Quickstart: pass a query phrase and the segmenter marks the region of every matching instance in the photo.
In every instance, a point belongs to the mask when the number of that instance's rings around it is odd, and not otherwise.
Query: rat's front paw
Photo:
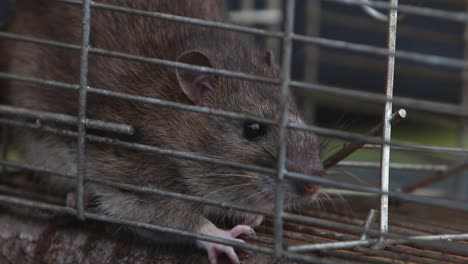
[[[201,233],[212,236],[233,240],[240,242],[244,242],[243,240],[235,238],[243,233],[247,235],[255,233],[253,229],[249,226],[245,225],[239,225],[228,231],[223,230],[219,229],[211,223],[209,223],[202,228]],[[239,263],[239,259],[233,248],[234,247],[214,243],[205,241],[197,241],[197,245],[207,251],[210,263],[213,264],[217,264],[218,255],[223,253],[227,255],[231,262],[237,264]]]

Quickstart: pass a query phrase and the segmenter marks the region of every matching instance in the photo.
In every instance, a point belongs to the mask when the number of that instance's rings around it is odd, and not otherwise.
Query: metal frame
[[[238,247],[243,247],[256,251],[316,263],[335,263],[326,259],[295,253],[301,251],[350,248],[378,245],[382,247],[395,244],[418,243],[422,241],[445,241],[468,240],[468,234],[447,234],[420,236],[409,236],[388,232],[388,197],[424,204],[468,211],[468,205],[463,202],[424,197],[389,191],[390,150],[422,151],[460,156],[467,156],[468,150],[406,144],[391,141],[391,127],[397,122],[392,114],[392,105],[397,104],[410,108],[445,114],[464,118],[468,117],[467,107],[403,98],[393,97],[393,81],[396,58],[434,65],[467,69],[467,61],[413,52],[399,51],[395,48],[398,12],[431,17],[465,23],[468,19],[468,14],[398,4],[398,0],[392,0],[390,4],[376,1],[358,0],[345,0],[346,4],[370,6],[389,10],[388,48],[383,48],[341,41],[293,34],[295,0],[287,0],[284,32],[275,32],[218,22],[207,21],[98,3],[91,1],[55,0],[67,4],[83,5],[83,29],[81,46],[1,32],[1,38],[81,51],[80,84],[71,84],[16,75],[0,71],[0,79],[39,84],[45,88],[76,90],[79,94],[79,112],[77,117],[0,105],[0,114],[77,126],[77,131],[56,128],[37,122],[0,118],[3,142],[1,164],[4,173],[6,167],[42,172],[76,181],[77,209],[3,195],[0,195],[0,202],[75,215],[82,221],[87,218],[107,222],[124,224]],[[106,50],[89,46],[91,12],[93,8],[144,16],[238,32],[282,39],[283,47],[281,80],[274,79],[221,69],[213,69],[158,59],[138,56]],[[88,93],[151,104],[204,114],[217,115],[237,119],[252,119],[279,126],[279,157],[276,169],[243,164],[198,155],[194,153],[178,151],[124,141],[108,137],[91,135],[87,129],[95,129],[114,133],[133,134],[133,128],[129,125],[89,119],[86,114],[86,99]],[[276,176],[275,212],[228,204],[197,197],[150,188],[86,178],[86,143],[97,142],[121,147],[170,155],[175,157],[224,165]],[[88,57],[90,53],[177,68],[186,69],[280,86],[281,92],[281,117],[279,122],[251,116],[202,107],[191,106],[157,99],[114,92],[87,86]],[[108,216],[86,212],[84,204],[84,190],[86,182],[108,185],[117,188],[156,195],[260,214],[274,218],[274,249],[264,247],[132,221],[117,219]],[[381,164],[381,189],[352,184],[342,183],[312,175],[305,175],[285,170],[286,147],[284,139],[287,129],[297,129],[345,140],[360,141],[343,148],[343,153],[337,153],[335,164],[357,149],[370,143],[375,144],[382,150]],[[384,56],[388,57],[386,95],[352,91],[341,88],[301,82],[291,80],[291,57],[293,40],[340,49]],[[370,229],[377,213],[371,211],[364,227],[283,212],[284,193],[283,182],[285,177],[300,179],[328,186],[362,192],[381,196],[380,231]],[[289,122],[287,106],[289,86],[361,100],[386,104],[382,124],[366,136],[314,126],[308,126]],[[7,130],[12,125],[78,139],[78,169],[77,176],[7,160]],[[362,239],[283,248],[283,219],[361,235]],[[414,169],[442,171],[445,175],[454,170],[440,166],[413,166]],[[382,130],[382,139],[372,137]],[[371,166],[364,163],[354,163],[355,166]],[[337,0],[321,0],[333,2],[344,2]],[[400,119],[404,114],[398,112]]]

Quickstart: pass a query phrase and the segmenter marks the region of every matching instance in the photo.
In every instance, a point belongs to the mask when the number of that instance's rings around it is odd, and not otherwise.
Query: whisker
[[[352,173],[348,171],[343,171],[341,172],[349,176],[350,176],[358,182],[365,185],[372,187],[373,187],[373,185],[366,181],[362,179],[353,173]]]
[[[248,175],[240,174],[227,174],[229,173],[223,174],[217,174],[213,173],[211,174],[207,174],[193,175],[191,176],[200,177],[206,177],[204,176],[211,177],[218,177],[216,176],[223,177],[232,177],[247,178],[251,178],[255,179],[258,177]]]
[[[244,183],[235,185],[231,186],[228,186],[211,192],[203,196],[203,198],[206,198],[211,195],[219,192],[225,190],[233,188],[238,188],[240,187],[254,185],[251,183]]]
[[[243,204],[244,202],[249,201],[247,200],[253,197],[258,196],[259,196],[264,193],[268,191],[266,190],[259,192],[255,192],[254,194],[247,197],[239,201],[239,204]]]
[[[264,150],[264,152],[266,152],[269,156],[275,160],[277,160],[277,157],[276,157],[269,151],[263,146],[261,144],[257,143],[258,146]]]
[[[190,176],[197,177],[231,177],[248,178],[255,179],[259,178],[263,178],[268,177],[268,176],[260,174],[256,174],[255,176],[251,175],[241,174],[223,173],[209,173],[207,174],[193,174]]]

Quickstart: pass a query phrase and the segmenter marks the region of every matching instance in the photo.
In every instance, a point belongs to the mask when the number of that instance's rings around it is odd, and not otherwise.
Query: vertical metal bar
[[[274,251],[276,256],[280,256],[283,250],[282,246],[283,226],[284,189],[284,175],[286,168],[286,141],[287,125],[289,120],[288,116],[289,116],[287,105],[289,96],[289,86],[291,79],[292,46],[293,42],[292,37],[293,36],[294,20],[295,0],[286,0],[286,9],[285,26],[283,41],[282,61],[281,82],[281,94],[280,103],[281,115],[279,121],[279,147],[278,168],[278,172],[276,180],[275,211],[275,222],[274,226],[275,230],[274,235]]]
[[[466,175],[463,174],[456,177],[454,182],[455,186],[455,193],[455,199],[462,200],[466,199],[467,186],[468,182],[467,183]],[[458,136],[458,143],[460,148],[468,148],[468,119],[460,118]],[[462,73],[462,79],[463,83],[462,90],[462,94],[460,102],[460,106],[464,107],[468,107],[468,70],[463,68]],[[464,59],[467,60],[468,58],[468,22],[465,23],[464,38]],[[465,1],[465,10],[468,10],[468,1]]]
[[[306,45],[306,51],[304,73],[305,81],[309,83],[317,83],[319,70],[320,60],[319,53],[320,47],[315,45]],[[306,6],[306,24],[305,22],[306,29],[306,35],[309,36],[319,37],[320,33],[321,19],[321,1],[307,1]],[[311,92],[312,91],[306,91],[304,95],[302,103],[303,105],[301,106],[303,111],[305,120],[313,125],[315,123],[315,119],[317,103],[315,98]]]
[[[90,30],[91,0],[84,0],[82,8],[83,12],[82,31],[81,59],[80,64],[80,77],[79,100],[79,111],[78,115],[79,119],[78,126],[78,150],[77,175],[76,198],[78,217],[80,220],[84,220],[85,216],[84,215],[85,211],[84,204],[84,180],[86,173],[86,125],[87,117],[86,119],[87,100],[88,78],[88,67]]]
[[[2,128],[2,135],[1,140],[2,146],[1,155],[1,159],[5,161],[6,160],[7,160],[9,146],[8,137],[8,127],[7,125],[3,125]],[[7,168],[6,166],[2,166],[2,176],[6,176],[6,172]]]
[[[390,145],[382,145],[381,156],[381,190],[388,193],[389,187],[389,176],[390,154]],[[397,16],[397,10],[392,8],[389,12],[388,48],[391,53],[395,52],[396,46]],[[392,102],[388,100],[385,104],[385,108],[383,116],[383,129],[382,138],[387,141],[391,139],[391,134]],[[394,76],[395,60],[395,56],[388,56],[388,60],[386,86],[386,97],[391,100],[393,97]],[[380,231],[384,233],[388,232],[388,195],[381,195],[380,216]],[[391,0],[391,6],[396,8],[398,5],[398,0]]]

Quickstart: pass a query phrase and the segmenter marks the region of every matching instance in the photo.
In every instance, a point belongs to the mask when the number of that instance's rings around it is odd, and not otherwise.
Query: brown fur
[[[89,93],[88,102],[88,117],[133,125],[137,132],[130,140],[169,149],[193,152],[228,160],[276,168],[278,129],[270,125],[265,137],[252,142],[242,138],[243,121],[100,97]],[[179,55],[189,50],[197,50],[207,55],[215,68],[244,72],[249,74],[279,78],[279,68],[275,65],[269,65],[264,52],[256,48],[248,37],[239,34],[150,18],[92,9],[91,46],[143,56],[175,61]],[[152,153],[146,153],[91,144],[88,150],[88,176],[107,180],[163,189],[228,202],[264,208],[272,208],[274,181],[271,177],[206,163],[172,158]],[[221,220],[226,217],[242,222],[251,216],[165,198],[142,196],[94,184],[90,190],[98,197],[100,210],[111,215],[196,232],[205,218]],[[175,69],[90,54],[89,71],[89,85],[98,88],[191,104],[178,85]],[[62,42],[80,44],[81,24],[81,7],[42,0],[19,0],[17,14],[8,31]],[[75,84],[79,82],[79,52],[5,40],[0,41],[8,49],[9,72]],[[217,76],[215,91],[207,97],[206,105],[213,108],[246,113],[275,120],[279,118],[279,87]],[[18,138],[23,144],[25,155],[30,163],[76,173],[75,141],[40,134],[22,133]],[[8,91],[8,99],[12,105],[53,112],[75,115],[77,111],[77,92],[46,89],[11,81]],[[216,0],[199,0],[183,1],[183,6],[172,0],[105,0],[100,2],[209,20],[225,21],[225,15]],[[323,171],[319,159],[317,138],[313,135],[291,130],[287,136],[288,169],[310,174]],[[286,184],[286,196],[288,204],[310,202],[310,196],[304,196],[301,190],[302,183],[288,180]],[[303,123],[291,98],[288,107],[293,121]]]

